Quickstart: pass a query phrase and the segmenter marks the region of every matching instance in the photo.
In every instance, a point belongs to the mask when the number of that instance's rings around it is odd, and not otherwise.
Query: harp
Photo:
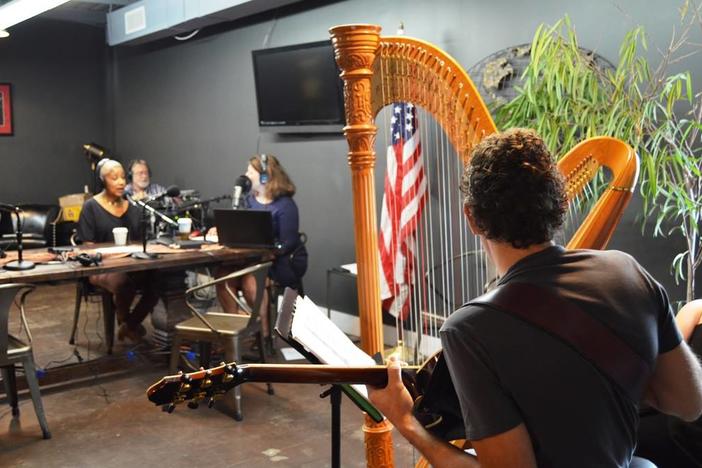
[[[369,355],[383,350],[377,208],[374,182],[376,123],[393,103],[411,103],[421,110],[423,157],[428,186],[424,209],[415,225],[417,231],[424,230],[424,235],[415,235],[414,256],[422,258],[422,268],[417,267],[411,282],[409,325],[398,323],[398,329],[408,329],[415,338],[415,349],[421,348],[422,337],[437,332],[443,317],[452,312],[455,306],[482,293],[489,274],[490,267],[477,242],[468,238],[469,232],[462,215],[458,184],[463,167],[476,143],[497,130],[488,110],[467,74],[454,59],[436,47],[423,41],[402,36],[381,37],[379,25],[342,25],[330,29],[336,59],[344,85],[346,125],[344,131],[349,146],[348,159],[352,176],[355,245],[358,270],[357,282],[362,347]],[[584,140],[559,160],[559,168],[567,179],[567,191],[571,207],[568,217],[571,226],[558,240],[569,248],[605,248],[632,194],[638,174],[638,160],[633,150],[622,141],[608,137],[596,137]],[[367,440],[368,459],[375,444]],[[418,360],[433,350],[428,348],[425,353],[415,352]],[[422,246],[423,239],[432,241],[432,246]]]

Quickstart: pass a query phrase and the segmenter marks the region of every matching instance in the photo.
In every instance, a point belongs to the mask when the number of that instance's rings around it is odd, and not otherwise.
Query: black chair
[[[38,248],[55,245],[55,231],[60,213],[60,207],[56,205],[34,204],[18,205],[22,210],[21,216],[23,237],[23,249]],[[5,250],[16,250],[17,247],[16,230],[17,217],[13,214],[7,213],[2,213],[0,217],[0,249]]]
[[[112,293],[90,283],[88,278],[80,278],[76,283],[76,297],[74,311],[74,317],[72,326],[72,330],[69,341],[71,345],[75,344],[75,337],[78,326],[81,306],[84,301],[87,305],[91,298],[98,298],[102,305],[104,332],[107,349],[107,354],[111,355],[113,351],[114,341],[115,322],[116,316],[114,303]],[[70,237],[70,244],[76,247],[80,242],[75,234]]]

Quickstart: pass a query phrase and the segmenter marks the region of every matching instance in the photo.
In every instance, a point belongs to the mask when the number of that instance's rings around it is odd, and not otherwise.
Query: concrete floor
[[[7,404],[0,405],[0,466],[42,467],[209,466],[214,467],[237,466],[321,467],[330,466],[330,400],[318,398],[323,388],[317,385],[275,384],[275,396],[267,395],[265,384],[251,383],[243,385],[244,421],[238,422],[218,411],[203,406],[195,410],[180,406],[173,414],[164,413],[146,399],[145,389],[167,373],[166,358],[155,354],[148,346],[132,347],[116,344],[115,355],[133,352],[135,365],[119,377],[107,377],[96,374],[86,382],[43,389],[43,401],[53,439],[43,441],[30,399],[21,396],[20,419],[13,419]],[[75,288],[71,285],[41,287],[30,296],[27,312],[34,339],[35,359],[39,367],[50,367],[76,361],[74,350],[67,342],[72,320]],[[365,467],[361,412],[344,397],[342,407],[342,467]],[[99,306],[92,304],[81,316],[81,325],[75,348],[84,359],[104,356],[100,335]],[[394,434],[396,467],[408,467],[414,464],[415,455],[404,439]],[[12,321],[10,329],[16,332],[18,325]]]

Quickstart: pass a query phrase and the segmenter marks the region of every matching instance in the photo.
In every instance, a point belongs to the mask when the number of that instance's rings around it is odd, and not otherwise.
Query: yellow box
[[[75,205],[73,206],[66,206],[62,207],[61,216],[61,221],[66,221],[77,222],[80,216],[81,208],[82,210],[82,205]]]
[[[78,221],[83,203],[91,197],[91,195],[86,193],[77,193],[75,194],[70,194],[59,197],[59,204],[61,208],[61,221],[70,221],[74,222]]]

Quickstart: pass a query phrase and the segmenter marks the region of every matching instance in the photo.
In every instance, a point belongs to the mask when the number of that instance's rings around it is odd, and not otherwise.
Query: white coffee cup
[[[178,218],[177,223],[178,221],[178,231],[181,238],[186,238],[191,231],[192,227],[192,219],[184,217],[185,218]]]
[[[114,240],[115,245],[122,246],[127,244],[128,229],[126,227],[116,227],[112,229]]]

